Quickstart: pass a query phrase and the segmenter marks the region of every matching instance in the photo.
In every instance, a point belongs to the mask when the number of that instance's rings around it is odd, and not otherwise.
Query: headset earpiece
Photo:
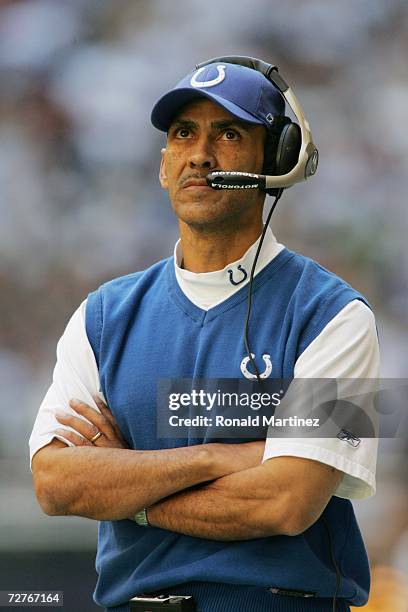
[[[274,126],[268,129],[264,148],[265,152],[263,174],[275,176],[283,175],[291,171],[295,166],[298,161],[302,140],[300,127],[288,117],[284,116],[275,119]],[[266,190],[269,195],[275,196],[279,189],[278,187]]]
[[[302,141],[300,128],[297,124],[289,120],[289,122],[284,125],[281,132],[276,153],[276,175],[284,175],[291,171],[295,166],[298,160]]]

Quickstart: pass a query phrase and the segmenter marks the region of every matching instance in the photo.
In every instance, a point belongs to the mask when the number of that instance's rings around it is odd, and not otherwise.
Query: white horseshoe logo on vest
[[[190,82],[191,86],[199,88],[203,88],[212,87],[222,82],[225,78],[225,65],[218,65],[217,68],[218,72],[218,76],[212,80],[206,81],[197,81],[197,77],[205,70],[206,66],[199,69],[192,77]]]
[[[247,365],[250,360],[250,356],[246,356],[241,362],[240,368],[243,375],[248,379],[253,379],[257,378],[256,374],[251,373],[248,369]],[[265,363],[266,367],[264,372],[260,373],[260,378],[263,379],[269,377],[272,371],[272,363],[269,354],[263,354],[262,357]],[[252,359],[255,359],[255,355],[251,353]]]

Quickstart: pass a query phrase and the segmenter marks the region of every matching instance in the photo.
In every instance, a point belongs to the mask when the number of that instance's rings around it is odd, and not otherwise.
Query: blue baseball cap
[[[281,94],[269,80],[256,70],[235,64],[216,62],[200,68],[187,75],[172,89],[161,97],[156,103],[151,114],[151,121],[154,127],[162,131],[167,132],[174,117],[184,105],[199,98],[207,98],[219,105],[239,119],[251,123],[270,127],[276,116],[283,116],[285,112],[285,103]]]

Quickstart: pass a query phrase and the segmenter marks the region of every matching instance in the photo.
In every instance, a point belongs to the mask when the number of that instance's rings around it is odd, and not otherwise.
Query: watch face
[[[146,509],[144,509],[135,514],[134,521],[140,526],[149,526]]]

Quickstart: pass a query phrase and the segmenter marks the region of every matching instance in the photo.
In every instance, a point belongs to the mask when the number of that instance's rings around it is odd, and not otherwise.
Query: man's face
[[[221,107],[207,99],[200,99],[185,106],[174,119],[169,129],[166,147],[163,151],[160,172],[160,181],[163,188],[168,190],[170,199],[175,212],[181,221],[193,226],[207,228],[225,225],[231,226],[252,214],[255,218],[254,206],[259,217],[265,195],[257,190],[216,190],[208,187],[204,177],[213,170],[257,172],[262,172],[264,153],[264,146],[266,131],[264,127],[240,121]]]

